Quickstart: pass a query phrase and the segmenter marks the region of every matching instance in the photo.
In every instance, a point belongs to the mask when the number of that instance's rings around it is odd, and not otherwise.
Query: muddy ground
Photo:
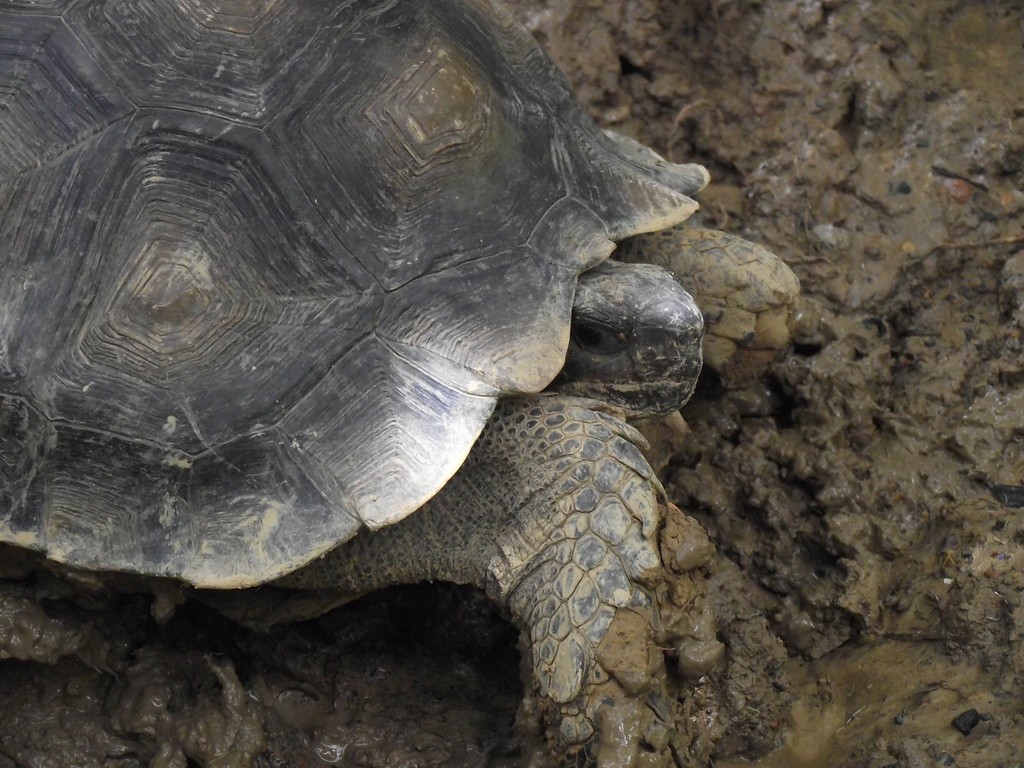
[[[557,60],[597,119],[675,159],[703,162],[715,179],[702,196],[701,222],[762,242],[792,265],[804,287],[792,346],[753,384],[708,380],[684,412],[689,434],[649,425],[669,495],[706,528],[718,550],[708,581],[726,662],[684,694],[705,703],[685,765],[1011,768],[1024,764],[1024,110],[1024,4],[1017,2],[618,0],[516,0],[513,9]],[[7,585],[0,611],[0,640],[20,659],[0,662],[0,766],[236,766],[246,754],[260,766],[514,766],[523,752],[514,723],[521,690],[515,633],[479,594],[443,586],[398,589],[268,634],[245,632],[198,603],[177,604],[178,596],[118,598],[33,575],[8,552],[0,563]]]

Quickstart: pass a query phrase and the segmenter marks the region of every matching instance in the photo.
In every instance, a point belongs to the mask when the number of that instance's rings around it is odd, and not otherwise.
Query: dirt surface
[[[802,280],[803,300],[793,328],[796,343],[754,384],[732,389],[709,376],[683,414],[690,431],[648,426],[671,498],[705,527],[717,549],[704,609],[692,617],[694,643],[674,656],[691,731],[680,764],[705,765],[1010,768],[1024,763],[1024,109],[1024,4],[1017,2],[720,2],[713,0],[515,0],[513,9],[557,60],[597,119],[673,158],[706,163],[715,181],[701,196],[700,222],[760,241],[788,262]],[[441,586],[398,589],[268,633],[248,632],[176,593],[120,595],[54,578],[6,549],[0,564],[0,710],[0,766],[448,766],[512,766],[528,760],[514,721],[521,696],[515,633],[480,594]]]
[[[730,391],[710,381],[684,414],[692,432],[673,442],[664,473],[674,500],[703,523],[718,547],[717,608],[729,665],[756,671],[772,638],[782,639],[789,659],[771,686],[752,687],[752,718],[717,741],[717,765],[732,765],[727,755],[753,757],[776,745],[765,766],[1014,766],[1024,760],[1024,644],[1024,548],[1024,387],[1024,9],[1020,3],[898,2],[689,3],[625,1],[518,3],[522,16],[563,67],[599,119],[678,159],[698,159],[710,168],[715,181],[702,196],[702,221],[756,239],[784,258],[801,278],[805,298],[795,326],[796,344],[754,387]],[[967,736],[954,726],[953,719],[974,709],[981,717]],[[970,713],[957,722],[965,729],[977,719]]]

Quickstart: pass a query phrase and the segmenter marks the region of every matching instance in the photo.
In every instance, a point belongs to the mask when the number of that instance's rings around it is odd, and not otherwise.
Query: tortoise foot
[[[520,515],[520,525],[502,546],[504,556],[491,563],[491,586],[528,639],[532,688],[539,697],[552,737],[560,748],[575,747],[594,753],[598,765],[635,765],[624,752],[650,750],[650,741],[658,742],[658,699],[663,696],[666,673],[662,654],[654,639],[658,621],[652,589],[664,576],[656,538],[659,526],[658,484],[635,444],[643,439],[628,426],[614,418],[582,407],[580,401],[553,398],[535,418],[539,423],[556,425],[548,430],[548,444],[555,446],[550,460],[562,470],[546,492],[534,495]],[[540,539],[544,539],[527,557],[523,554]]]
[[[742,385],[757,377],[791,340],[790,328],[799,291],[799,280],[787,265],[764,247],[725,232],[697,228],[677,227],[633,238],[619,248],[615,255],[622,261],[648,263],[667,267],[696,301],[705,318],[704,362],[728,383]]]

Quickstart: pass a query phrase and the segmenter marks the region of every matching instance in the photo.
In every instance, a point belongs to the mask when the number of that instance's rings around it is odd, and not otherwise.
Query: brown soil
[[[800,276],[805,298],[795,326],[796,343],[755,387],[733,392],[707,381],[702,395],[683,411],[692,432],[674,445],[664,473],[674,500],[706,525],[721,556],[713,581],[731,680],[764,672],[772,638],[782,639],[789,659],[769,686],[752,687],[747,721],[733,707],[731,729],[716,743],[717,766],[778,747],[762,764],[782,766],[1014,766],[1024,759],[1024,561],[1024,343],[1024,18],[1020,2],[753,2],[518,2],[522,16],[563,67],[598,118],[672,156],[706,163],[715,181],[702,196],[702,221],[761,241],[786,260]],[[966,736],[951,721],[973,708],[983,717]],[[723,704],[739,693],[727,684]]]
[[[1024,763],[1024,145],[1024,4],[1008,0],[722,2],[715,0],[514,0],[513,8],[565,70],[596,118],[673,158],[706,163],[716,181],[701,195],[700,221],[765,243],[799,273],[804,296],[794,328],[796,343],[751,387],[730,390],[709,378],[684,414],[690,433],[650,425],[672,500],[704,524],[719,552],[708,586],[726,662],[683,692],[694,714],[690,764],[796,766],[1009,768]],[[0,766],[365,766],[510,767],[525,759],[514,722],[521,694],[515,634],[480,594],[438,585],[393,590],[269,633],[247,632],[168,588],[159,595],[119,595],[50,577],[11,550],[0,556],[0,659],[0,703]]]

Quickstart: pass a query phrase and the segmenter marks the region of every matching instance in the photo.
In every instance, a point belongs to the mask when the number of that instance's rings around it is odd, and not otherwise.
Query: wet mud
[[[1015,1],[742,2],[658,0],[514,0],[511,7],[554,57],[597,119],[672,158],[707,164],[715,181],[700,195],[699,223],[746,236],[784,258],[802,281],[791,346],[752,383],[706,379],[679,421],[646,426],[670,498],[689,515],[673,533],[673,556],[700,561],[710,554],[697,520],[717,551],[707,575],[690,584],[689,639],[670,651],[688,746],[675,752],[681,765],[906,768],[1016,766],[1024,760],[1024,4]],[[84,575],[70,582],[11,549],[0,553],[0,768],[16,766],[380,766],[508,767],[545,761],[517,714],[522,695],[516,633],[480,594],[439,584],[396,589],[339,608],[324,617],[263,632],[246,630],[174,590],[112,593]]]
[[[720,553],[712,583],[731,680],[756,680],[748,699],[750,718],[716,742],[716,766],[742,757],[777,766],[1012,766],[1024,759],[1021,489],[1024,478],[1022,259],[1024,248],[1024,14],[1020,3],[929,2],[663,3],[635,2],[520,4],[524,18],[567,71],[600,119],[674,157],[704,161],[716,181],[702,194],[701,221],[757,240],[785,259],[801,278],[804,300],[794,323],[795,345],[753,386],[734,389],[706,380],[701,395],[683,411],[690,433],[663,439],[664,475],[674,501],[704,524]],[[785,647],[777,669],[759,670],[774,639]]]

